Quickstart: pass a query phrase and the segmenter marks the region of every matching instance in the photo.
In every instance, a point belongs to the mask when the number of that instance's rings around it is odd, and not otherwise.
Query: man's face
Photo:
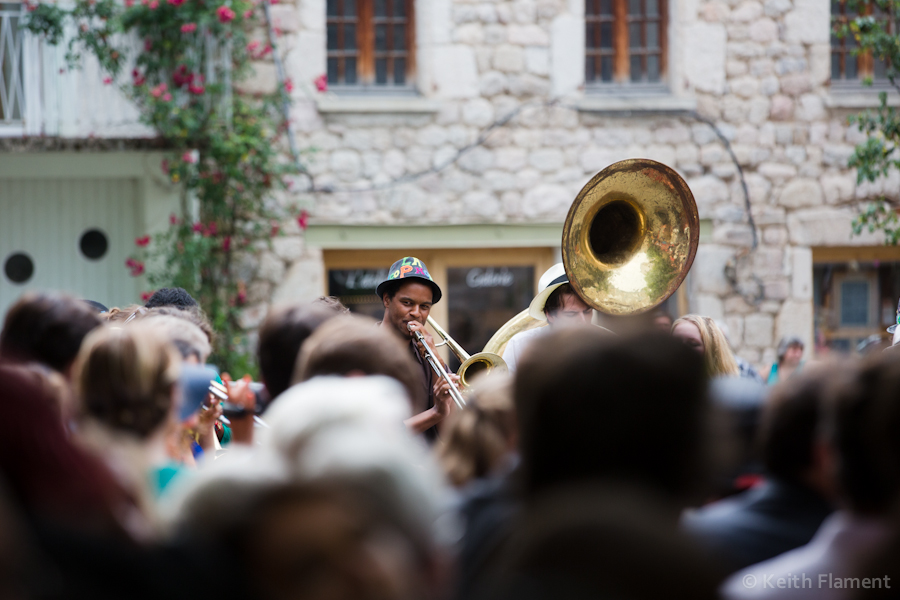
[[[408,338],[412,336],[408,328],[408,323],[415,320],[424,326],[431,309],[433,298],[433,290],[428,284],[411,281],[402,284],[391,299],[386,295],[382,298],[385,309],[384,321],[391,324],[402,336]]]
[[[547,315],[548,324],[555,327],[560,327],[590,325],[592,317],[592,309],[586,304],[576,294],[565,294],[561,296],[562,300],[562,306],[556,311]]]

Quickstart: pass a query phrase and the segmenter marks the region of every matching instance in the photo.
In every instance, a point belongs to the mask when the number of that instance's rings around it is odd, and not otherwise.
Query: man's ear
[[[390,299],[387,293],[384,293],[382,297],[383,305],[386,310],[389,307]]]

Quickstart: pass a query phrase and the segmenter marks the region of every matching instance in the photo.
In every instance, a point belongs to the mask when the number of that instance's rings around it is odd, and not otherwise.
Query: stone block
[[[763,176],[772,181],[778,182],[793,178],[797,175],[797,170],[794,166],[771,162],[760,164],[758,171]]]
[[[739,77],[747,74],[749,70],[747,62],[742,60],[726,60],[726,75],[729,77]]]
[[[524,46],[549,46],[550,39],[546,32],[539,25],[509,25],[507,33],[509,43]]]
[[[494,163],[494,154],[489,150],[479,145],[461,156],[456,164],[462,169],[474,173],[483,173],[492,167]]]
[[[398,178],[404,174],[406,170],[406,159],[404,154],[400,151],[396,149],[392,149],[385,152],[382,168],[387,175],[392,178]]]
[[[518,182],[514,174],[506,171],[494,170],[489,170],[482,176],[481,181],[487,189],[498,192],[511,191],[517,189]]]
[[[792,299],[784,302],[778,313],[775,329],[775,341],[779,340],[786,336],[796,335],[803,341],[807,352],[814,347],[813,328],[813,306],[811,300],[800,300]]]
[[[761,4],[754,0],[746,0],[739,5],[736,9],[732,10],[729,16],[729,20],[735,22],[743,22],[748,23],[756,21],[763,13],[763,8]]]
[[[794,112],[794,102],[786,96],[780,95],[774,95],[771,102],[770,115],[771,119],[775,121],[787,121],[792,120]]]
[[[479,87],[482,96],[489,97],[504,93],[507,89],[507,77],[502,73],[495,71],[488,71],[481,76]]]
[[[433,49],[433,84],[435,95],[439,97],[450,98],[467,98],[476,96],[479,90],[477,69],[473,49],[463,45],[438,46]]]
[[[756,312],[757,308],[750,304],[740,295],[731,295],[724,300],[724,309],[726,314],[739,314],[744,315]]]
[[[750,25],[750,36],[753,41],[764,43],[768,43],[778,39],[778,25],[771,19],[763,18],[757,20]]]
[[[527,97],[531,96],[546,97],[550,92],[550,83],[544,78],[527,73],[520,75],[511,75],[509,82],[509,93],[518,97]]]
[[[279,283],[285,272],[285,264],[274,252],[263,252],[259,258],[259,264],[257,274],[258,278],[275,283]]]
[[[684,58],[685,76],[690,84],[697,90],[714,94],[723,94],[725,87],[726,33],[724,25],[719,24],[699,22],[687,26],[684,38]]]
[[[783,76],[780,81],[780,86],[783,93],[793,97],[798,97],[810,91],[812,86],[810,78],[807,73],[793,73],[788,75]]]
[[[485,35],[483,26],[479,23],[466,23],[455,27],[453,33],[453,40],[455,43],[469,45],[477,45],[484,42]]]
[[[712,215],[713,206],[717,204],[728,200],[729,193],[727,185],[719,179],[711,175],[708,175],[696,178],[693,178],[688,181],[688,186],[692,191],[700,213],[701,218],[707,218]]]
[[[523,217],[530,218],[544,217],[560,219],[564,217],[572,200],[571,192],[566,187],[556,184],[541,184],[527,190],[522,199],[521,209]]]
[[[447,130],[442,127],[430,125],[419,130],[416,137],[416,140],[419,145],[426,147],[437,147],[446,143],[447,139]]]
[[[759,81],[754,77],[746,76],[734,79],[729,82],[729,86],[731,93],[733,93],[744,98],[751,98],[756,95],[759,89]]]
[[[495,194],[482,191],[473,191],[463,196],[462,201],[465,214],[476,215],[483,218],[488,218],[496,216],[500,209],[500,202]]]
[[[495,117],[493,105],[486,99],[480,98],[467,101],[462,108],[462,119],[465,124],[480,128],[484,128],[493,123]]]
[[[278,4],[270,6],[270,13],[273,26],[284,32],[295,32],[299,30],[300,26],[300,16],[296,7],[289,4]]]
[[[785,40],[790,43],[809,44],[823,44],[829,41],[831,17],[830,12],[830,4],[819,0],[794,0],[794,8],[784,16],[785,32]]]
[[[773,332],[774,320],[771,315],[763,314],[751,314],[744,317],[744,344],[748,346],[759,348],[767,348],[773,346]]]
[[[776,17],[781,15],[791,9],[793,5],[792,0],[767,0],[764,4],[764,11],[766,15]]]
[[[796,208],[822,205],[823,197],[822,189],[818,181],[810,179],[794,179],[785,186],[779,196],[779,205],[789,208]]]
[[[543,148],[530,153],[528,161],[531,166],[543,172],[551,172],[562,168],[564,161],[563,153],[559,149],[553,148]]]
[[[324,288],[324,265],[322,261],[321,252],[308,252],[302,259],[295,261],[276,285],[275,291],[272,297],[273,304],[292,302],[293,303],[308,302],[320,296]]]
[[[819,95],[813,94],[806,94],[800,97],[800,101],[796,111],[796,115],[798,119],[806,121],[816,121],[827,117],[827,113],[822,99]]]
[[[495,164],[496,168],[506,170],[511,172],[515,172],[524,167],[527,161],[527,153],[524,149],[516,147],[502,147],[495,150]]]
[[[813,274],[812,252],[810,248],[797,246],[791,248],[792,270],[792,278],[791,297],[796,300],[808,301],[812,300],[813,287],[812,272]]]
[[[788,233],[786,227],[780,226],[771,226],[763,228],[762,240],[765,244],[782,247],[788,241]]]
[[[553,96],[561,96],[576,92],[583,83],[585,68],[585,31],[583,19],[579,19],[572,15],[563,14],[553,19],[551,27],[551,88]]]
[[[527,72],[537,75],[545,76],[550,74],[550,52],[547,48],[531,47],[525,48],[525,65]]]
[[[522,47],[505,44],[497,47],[494,53],[492,64],[497,71],[512,73],[518,73],[524,70],[524,53]]]
[[[727,316],[724,321],[720,325],[722,331],[732,348],[737,348],[743,345],[744,318],[740,316]]]
[[[735,256],[732,248],[710,244],[700,244],[691,271],[691,276],[690,280],[692,293],[707,293],[722,296],[727,295],[731,290],[724,273],[726,263]]]
[[[853,237],[850,224],[855,214],[850,208],[821,207],[794,211],[787,216],[787,222],[791,243],[800,246],[853,246],[876,245],[883,243],[882,234],[865,232],[858,236]]]
[[[821,184],[823,189],[825,202],[829,204],[836,204],[848,201],[853,199],[856,186],[856,178],[852,173],[848,172],[843,174],[829,174],[821,176]]]
[[[724,320],[723,302],[719,296],[711,294],[697,294],[690,300],[690,312],[701,315],[710,317],[718,321]]]
[[[351,150],[337,150],[331,154],[329,165],[332,172],[343,181],[354,181],[359,178],[361,167],[361,160],[358,152]]]
[[[778,278],[776,279],[764,282],[763,286],[764,292],[764,297],[769,300],[783,300],[789,297],[790,293],[790,285],[786,278]]]

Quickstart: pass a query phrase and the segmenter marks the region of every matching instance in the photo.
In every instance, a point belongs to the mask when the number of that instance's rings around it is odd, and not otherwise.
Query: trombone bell
[[[443,341],[442,345],[446,345],[457,357],[462,363],[457,373],[460,379],[460,384],[465,388],[470,387],[477,376],[481,374],[486,374],[496,370],[504,372],[508,370],[505,362],[499,355],[489,352],[482,352],[471,356],[433,319],[429,316],[426,321]]]

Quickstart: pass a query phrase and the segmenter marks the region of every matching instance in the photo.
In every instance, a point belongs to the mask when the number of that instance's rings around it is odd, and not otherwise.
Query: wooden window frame
[[[352,90],[372,92],[385,92],[410,91],[414,89],[416,61],[415,12],[415,0],[384,0],[386,16],[375,16],[375,0],[331,0],[338,6],[338,16],[329,15],[326,7],[326,52],[328,85],[339,90]],[[393,48],[394,25],[402,25],[406,28],[403,50]],[[399,59],[406,60],[403,84],[394,83],[394,61]],[[356,33],[355,48],[347,49],[344,24],[354,24]],[[376,50],[376,26],[385,26],[387,50]],[[356,60],[356,82],[345,83],[348,57]],[[386,60],[386,81],[381,84],[376,81],[376,64],[377,60]],[[337,48],[328,48],[328,29],[330,25],[337,25]],[[343,5],[352,1],[356,6],[356,14],[352,17],[345,16]],[[404,5],[405,16],[399,17],[394,14],[393,7],[398,1]],[[330,64],[332,59],[337,59],[337,80],[332,80]]]
[[[668,0],[657,0],[657,13],[654,17],[647,14],[647,0],[611,0],[611,13],[601,14],[601,0],[585,0],[585,55],[586,59],[585,80],[586,86],[599,89],[617,87],[653,89],[666,90],[668,58]],[[647,81],[648,59],[651,55],[659,55],[659,68],[658,81]],[[652,48],[647,45],[647,23],[658,23],[658,45]],[[631,59],[635,56],[641,57],[641,80],[636,81],[631,79]],[[605,57],[612,57],[612,81],[604,81],[601,61]],[[611,23],[611,44],[604,48],[603,24]],[[630,33],[634,24],[638,26],[640,38],[639,45],[633,46]],[[641,10],[639,15],[629,14],[629,2],[639,2]],[[592,29],[597,45],[593,47],[589,46]]]
[[[853,56],[852,52],[856,45],[848,45],[852,42],[850,37],[838,38],[834,35],[834,30],[841,24],[845,23],[856,15],[847,14],[847,0],[832,0],[831,5],[832,31],[830,46],[830,82],[833,88],[849,88],[853,89],[866,88],[877,90],[889,88],[890,84],[886,77],[876,77],[875,70],[875,59],[869,51]],[[846,75],[848,60],[856,60],[857,76],[849,79]],[[889,29],[896,33],[898,29],[898,18],[891,19],[891,15],[885,15],[884,20],[888,21]],[[874,80],[872,86],[867,86],[862,83],[868,76]],[[835,57],[838,61],[839,77],[835,78]],[[870,15],[872,7],[870,4],[862,16]]]

